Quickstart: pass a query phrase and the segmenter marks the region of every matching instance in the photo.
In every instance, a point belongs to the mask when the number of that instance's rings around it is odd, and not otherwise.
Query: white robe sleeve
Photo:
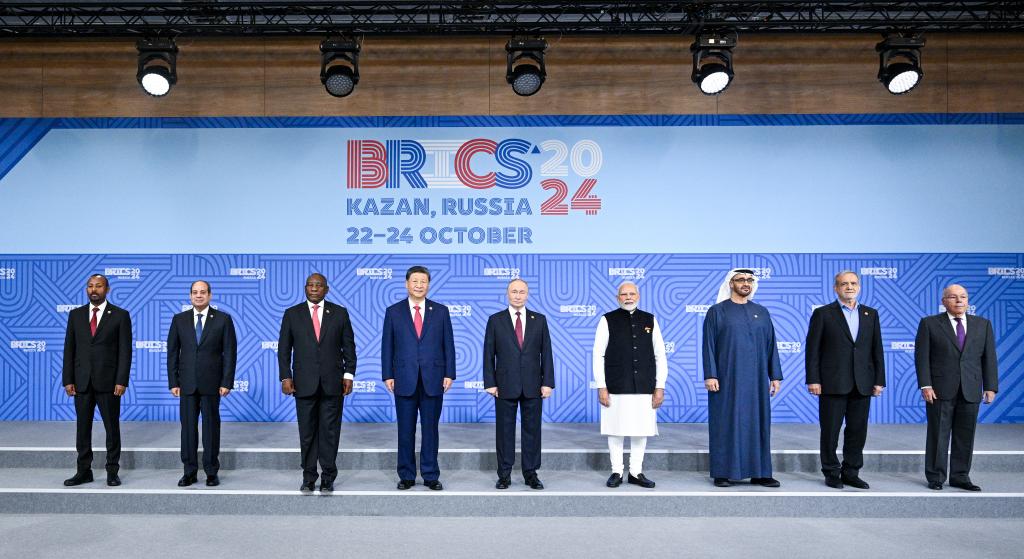
[[[603,315],[599,322],[595,335],[592,356],[592,366],[595,383],[598,389],[606,388],[604,358],[609,336],[608,323]]]
[[[668,374],[667,355],[665,349],[665,345],[657,319],[655,317],[652,335],[653,343],[653,349],[656,361],[656,388],[660,389],[664,389],[666,385]]]

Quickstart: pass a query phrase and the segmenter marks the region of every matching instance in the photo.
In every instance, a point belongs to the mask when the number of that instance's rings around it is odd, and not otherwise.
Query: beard
[[[633,312],[637,307],[637,302],[633,302],[631,303],[620,303],[620,308],[629,312]]]

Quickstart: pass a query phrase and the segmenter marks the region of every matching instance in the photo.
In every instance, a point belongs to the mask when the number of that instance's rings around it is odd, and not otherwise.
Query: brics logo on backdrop
[[[104,269],[104,275],[110,278],[114,278],[124,280],[137,280],[141,278],[141,269],[138,267],[109,267]]]
[[[47,341],[37,340],[10,340],[10,349],[17,349],[27,353],[31,353],[46,352]]]
[[[393,278],[393,268],[356,268],[356,277],[365,277],[366,279],[377,280],[388,280]]]
[[[571,147],[558,139],[534,143],[522,139],[510,138],[498,142],[483,137],[466,141],[460,140],[348,140],[347,145],[347,189],[397,189],[403,181],[413,189],[466,187],[481,190],[495,187],[512,190],[526,187],[537,175],[547,177],[566,177],[571,169],[578,177],[591,177],[597,174],[603,164],[601,147],[593,140],[580,140]],[[473,163],[478,164],[478,171],[473,168]]]
[[[0,268],[0,280],[12,280],[16,279],[16,268],[11,267],[9,268]]]
[[[266,268],[229,268],[229,276],[236,276],[245,279],[263,280],[266,279]]]

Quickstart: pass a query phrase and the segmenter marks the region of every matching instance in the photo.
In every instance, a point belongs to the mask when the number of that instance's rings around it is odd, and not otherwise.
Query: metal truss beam
[[[315,2],[218,2],[214,0],[186,0],[182,2],[54,3],[0,3],[0,37],[23,36],[54,37],[308,35],[340,34],[357,35],[557,35],[602,34],[606,35],[691,34],[704,28],[729,28],[741,33],[874,33],[892,31],[917,32],[1024,32],[1024,1],[812,2],[762,1],[592,2],[393,2],[359,1],[339,3]]]

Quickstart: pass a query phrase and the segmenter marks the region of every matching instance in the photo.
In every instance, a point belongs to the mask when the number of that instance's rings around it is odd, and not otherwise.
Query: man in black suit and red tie
[[[63,482],[65,486],[75,486],[93,481],[92,464],[92,427],[95,408],[99,408],[106,434],[106,462],[107,482],[108,486],[119,486],[121,482],[118,474],[121,445],[119,426],[120,400],[128,387],[132,353],[132,328],[129,312],[106,301],[110,288],[107,278],[99,273],[88,277],[86,288],[89,303],[69,312],[63,358],[62,383],[67,394],[75,399],[76,423],[77,473]]]
[[[915,364],[919,384],[926,407],[927,426],[925,464],[925,475],[930,489],[941,490],[947,478],[947,456],[949,485],[969,491],[981,491],[969,478],[980,401],[990,404],[998,391],[998,368],[992,324],[982,317],[967,315],[968,293],[962,285],[953,284],[944,289],[941,300],[947,312],[923,318],[919,324],[915,344]],[[952,443],[951,453],[947,454],[951,439]]]
[[[237,345],[235,329],[230,314],[210,308],[212,289],[207,281],[197,280],[190,285],[190,298],[193,308],[173,316],[167,341],[167,364],[169,389],[174,396],[180,398],[181,458],[185,472],[177,486],[186,487],[197,482],[198,460],[198,426],[200,412],[202,416],[203,465],[207,486],[219,486],[220,411],[220,398],[229,394],[233,386],[236,362]]]
[[[867,490],[870,485],[858,476],[863,464],[863,450],[866,440],[871,396],[881,396],[886,384],[881,329],[877,310],[857,302],[861,287],[858,275],[848,270],[835,275],[834,288],[838,300],[817,309],[812,313],[805,346],[805,366],[808,391],[819,398],[820,448],[821,466],[827,486],[840,489],[846,485]],[[843,460],[840,465],[837,455],[839,435],[845,421]]]
[[[485,330],[483,375],[485,390],[495,397],[497,471],[498,477],[495,488],[508,489],[515,456],[515,428],[518,409],[522,411],[521,466],[525,482],[531,489],[542,490],[544,486],[537,476],[541,461],[542,400],[550,396],[554,387],[554,369],[550,337],[545,316],[526,308],[528,285],[523,279],[513,279],[507,289],[509,307],[490,316]]]
[[[306,301],[286,310],[282,319],[278,350],[279,374],[284,394],[294,395],[299,429],[303,480],[299,490],[306,494],[314,492],[317,475],[317,462],[322,472],[320,488],[321,493],[332,492],[337,474],[337,457],[344,397],[351,393],[356,366],[356,351],[353,331],[348,312],[344,307],[324,300],[329,290],[327,279],[318,272],[307,277],[305,285]]]

